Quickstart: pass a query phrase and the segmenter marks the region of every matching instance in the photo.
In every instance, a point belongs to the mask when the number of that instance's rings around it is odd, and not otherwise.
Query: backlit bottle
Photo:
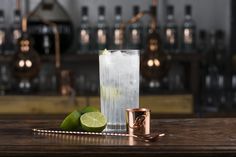
[[[142,41],[143,36],[142,32],[143,30],[142,25],[140,21],[137,22],[132,24],[131,24],[128,29],[128,47],[134,49],[140,49],[142,48],[142,44],[143,40]],[[134,6],[133,9],[133,16],[137,15],[139,12],[139,6]]]
[[[123,21],[122,18],[122,10],[121,6],[116,6],[115,9],[115,19],[113,28],[112,33],[112,38],[113,36],[112,43],[112,49],[120,49],[124,48],[125,40],[124,42],[125,38],[125,30],[122,26]]]
[[[166,24],[164,30],[164,47],[167,51],[172,52],[177,52],[178,44],[178,34],[177,25],[174,18],[174,7],[172,5],[168,5],[170,6],[167,6],[167,13]]]
[[[102,50],[106,48],[108,48],[108,27],[105,17],[105,10],[104,6],[99,6],[98,11],[98,19],[95,33],[96,37],[96,42],[95,44],[96,50]]]
[[[78,38],[79,51],[82,53],[88,53],[91,48],[90,46],[91,44],[91,32],[88,16],[88,7],[84,6],[81,11],[82,17],[80,18],[82,18],[78,32],[78,34],[79,40]]]
[[[195,51],[196,41],[196,26],[194,20],[192,18],[192,7],[189,5],[188,4],[185,8],[185,15],[183,24],[182,29],[181,35],[182,37],[182,51],[185,52],[191,52]]]
[[[6,49],[7,49],[5,52],[6,55],[10,55],[14,54],[17,50],[17,44],[18,40],[21,36],[22,35],[21,26],[21,14],[20,10],[14,10],[13,19],[13,23],[11,24],[9,37],[8,38],[7,45]]]
[[[0,10],[0,54],[4,54],[6,45],[6,33],[5,22],[4,11],[2,10]]]

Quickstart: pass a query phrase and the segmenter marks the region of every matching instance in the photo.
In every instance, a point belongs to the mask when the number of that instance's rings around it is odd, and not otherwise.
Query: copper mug
[[[129,134],[136,135],[141,135],[150,134],[150,110],[145,108],[135,108],[133,109],[127,109],[126,112],[126,125],[127,131]]]

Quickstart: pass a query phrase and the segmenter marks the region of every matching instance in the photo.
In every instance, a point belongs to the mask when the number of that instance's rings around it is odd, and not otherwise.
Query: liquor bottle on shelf
[[[206,31],[204,30],[200,30],[199,32],[199,36],[198,39],[199,37],[198,44],[198,52],[202,53],[202,54],[206,55],[206,54],[208,51],[208,36]]]
[[[233,111],[236,111],[236,54],[232,54],[232,64],[231,69],[232,67],[231,72],[231,81],[230,96],[231,104]]]
[[[208,93],[206,94],[205,95],[203,99],[203,105],[201,109],[203,112],[214,113],[218,112],[219,110],[218,105],[219,107],[219,104],[216,100],[216,96],[213,94]]]
[[[55,73],[55,69],[54,64],[46,63],[45,63],[41,65],[41,69],[37,79],[38,79],[39,89],[40,92],[45,92],[45,94],[48,94],[55,93],[56,90],[57,92],[57,81],[56,83],[57,79]]]
[[[88,53],[91,48],[91,31],[88,15],[88,7],[84,6],[83,6],[81,10],[82,17],[80,18],[82,19],[78,30],[78,38],[79,52],[84,53]]]
[[[185,8],[185,15],[183,24],[182,29],[181,35],[182,37],[182,51],[185,52],[193,52],[195,51],[196,41],[196,26],[194,20],[192,18],[192,7],[189,5],[188,4]]]
[[[181,63],[176,62],[174,63],[172,63],[172,64],[169,71],[168,76],[168,85],[169,91],[175,91],[173,92],[179,91],[177,92],[184,91],[186,86],[185,83],[186,82],[185,77],[185,71],[183,65],[179,64]]]
[[[198,36],[198,41],[197,52],[199,52],[201,54],[203,58],[201,62],[200,63],[200,67],[203,72],[207,66],[207,58],[210,46],[209,48],[209,37],[208,33],[204,30],[200,30]]]
[[[219,108],[220,108],[221,111],[230,111],[232,108],[232,103],[233,102],[229,101],[231,92],[229,92],[229,86],[231,86],[227,83],[230,82],[229,76],[230,74],[230,70],[229,70],[231,66],[229,63],[230,62],[226,62],[228,59],[225,40],[225,35],[224,31],[220,30],[216,30],[215,33],[215,47],[214,45],[215,51],[215,58],[216,66],[217,66],[219,70],[220,76],[219,84],[218,97],[220,104]]]
[[[236,53],[234,52],[235,53],[231,53],[231,63],[230,61],[231,65],[231,88],[230,87],[231,96],[232,106],[236,112]]]
[[[48,55],[51,53],[50,51],[52,47],[52,43],[50,39],[49,32],[50,34],[50,28],[47,26],[45,24],[42,28],[42,33],[43,37],[42,46],[43,50],[42,48],[42,53]]]
[[[219,109],[219,104],[220,100],[218,100],[219,96],[219,94],[217,91],[221,90],[218,88],[221,86],[222,86],[223,81],[222,78],[223,78],[216,66],[216,65],[213,64],[208,66],[204,76],[204,84],[203,91],[205,92],[202,92],[204,99],[202,100],[207,102],[204,107],[207,112],[217,112]],[[209,102],[208,101],[209,99],[213,99]],[[220,86],[218,85],[220,84]]]
[[[95,46],[96,50],[102,50],[106,48],[107,48],[108,44],[108,27],[105,17],[105,7],[103,6],[99,6],[98,11],[98,19],[95,34],[96,32],[96,41]]]
[[[1,55],[5,53],[6,41],[6,33],[5,22],[4,11],[2,10],[0,10],[0,53]]]
[[[143,42],[142,40],[143,36],[142,31],[143,33],[142,23],[139,21],[135,23],[132,23],[128,28],[128,47],[134,49],[141,49],[142,47],[142,42]],[[139,6],[134,6],[133,9],[133,16],[137,15],[139,12]]]
[[[226,89],[226,85],[224,69],[224,65],[218,64],[221,62],[222,56],[220,60],[217,56],[218,52],[220,54],[216,48],[216,41],[218,40],[215,32],[211,32],[210,35],[210,46],[209,51],[206,57],[206,59],[207,61],[204,69],[206,69],[204,76],[204,86],[203,88],[206,93],[206,96],[210,94],[212,95],[212,98],[215,103],[214,107],[215,109],[215,111],[220,111],[218,110],[222,109],[223,104],[226,104],[226,95],[227,97]]]
[[[11,80],[12,81],[10,74],[10,70],[8,64],[0,64],[0,95],[5,95],[7,91],[8,92],[11,88],[11,82],[12,84]]]
[[[158,18],[157,13],[157,6],[151,5],[149,9],[152,13],[151,13],[155,18],[157,25],[156,23],[155,30],[158,31],[156,32],[160,34],[161,33],[161,29],[160,24],[157,18]],[[146,30],[147,35],[146,36],[153,31],[152,20],[151,18],[150,20],[147,27],[147,32]]]
[[[114,25],[112,31],[112,49],[120,49],[124,48],[125,40],[124,42],[125,38],[125,30],[123,26],[122,28],[122,21],[123,23],[122,16],[122,10],[121,6],[116,6],[115,9],[115,18]]]
[[[159,24],[157,17],[158,19],[157,14],[157,8],[155,5],[155,9],[154,11],[154,7],[152,4],[149,8],[149,10],[153,10],[152,13],[153,11],[153,15],[155,15],[156,19],[155,19],[157,23],[155,26],[155,27],[156,28],[153,28],[152,23],[153,19],[151,18],[149,19],[151,20],[149,20],[147,25],[144,24],[143,27],[144,27],[143,30],[144,28],[143,35],[143,46],[142,44],[143,49],[146,49],[147,47],[146,42],[149,34],[152,33],[153,29],[157,30],[155,31],[159,34],[160,38],[162,38],[161,34],[162,32],[160,31],[162,31],[160,26],[160,22]]]
[[[178,44],[178,34],[177,25],[174,18],[174,7],[172,5],[168,5],[167,8],[167,13],[166,24],[164,30],[164,48],[169,52],[177,52]]]
[[[13,50],[13,54],[17,49],[17,43],[22,34],[21,27],[21,14],[20,10],[15,10],[14,13],[14,19],[11,29],[11,49]]]
[[[227,53],[226,51],[225,36],[224,32],[221,30],[216,30],[215,35],[215,57],[216,63],[217,65],[221,72],[222,71],[227,70],[225,69],[226,63],[226,61],[225,63]]]

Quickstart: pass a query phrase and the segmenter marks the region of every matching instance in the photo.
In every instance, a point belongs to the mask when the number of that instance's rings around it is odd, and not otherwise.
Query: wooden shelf
[[[170,55],[172,59],[172,60],[179,61],[189,62],[196,61],[200,61],[203,57],[201,54],[197,53],[174,53],[170,54]]]
[[[61,61],[64,62],[68,62],[66,63],[73,62],[79,62],[77,63],[86,62],[93,62],[98,63],[98,55],[92,54],[83,54],[79,55],[69,54],[64,54],[62,55],[61,56]],[[54,62],[55,60],[55,56],[51,55],[46,56],[45,54],[44,56],[40,56],[42,62],[45,63],[50,62]],[[7,63],[11,61],[12,61],[12,57],[14,56],[11,55],[0,55],[0,62],[3,63]]]
[[[100,100],[98,96],[84,96],[76,97],[74,102],[71,98],[63,96],[1,96],[0,103],[0,114],[49,114],[68,113],[74,110],[88,105],[95,106],[100,108]],[[193,96],[189,94],[183,95],[154,95],[140,96],[140,107],[143,107],[151,109],[152,113],[179,114],[193,114]]]
[[[98,55],[94,54],[78,54],[80,55],[74,54],[76,55],[72,54],[65,54],[61,55],[61,61],[67,63],[89,63],[87,62],[93,63],[97,63],[98,65]],[[45,62],[54,62],[55,60],[54,56],[41,56],[42,61]]]
[[[61,61],[67,63],[71,62],[73,63],[77,62],[78,63],[89,63],[87,62],[93,63],[97,63],[98,65],[98,54],[93,53],[89,54],[73,54],[70,53],[66,54],[62,54],[61,57]],[[171,53],[169,54],[168,54],[171,58],[174,61],[189,62],[198,61],[202,59],[202,55],[201,55],[197,53],[191,53],[193,54],[187,53]],[[46,63],[49,62],[54,62],[55,60],[55,59],[54,55],[43,55],[39,57],[41,57],[41,61]],[[10,62],[12,59],[12,55],[0,55],[0,62],[5,63]]]
[[[12,57],[14,56],[10,55],[0,55],[0,63],[7,63],[11,61],[12,61]]]

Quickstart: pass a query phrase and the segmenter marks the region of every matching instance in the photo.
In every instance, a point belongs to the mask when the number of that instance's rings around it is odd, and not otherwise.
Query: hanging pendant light
[[[146,48],[141,60],[141,73],[144,79],[145,78],[148,82],[152,82],[152,81],[156,82],[160,82],[167,73],[169,69],[169,64],[170,56],[169,56],[162,50],[162,46],[161,39],[157,31],[156,9],[156,6],[151,6],[150,11],[152,17],[150,29],[147,36],[146,43]]]
[[[22,32],[23,32],[22,36],[18,41],[18,49],[16,53],[13,57],[13,64],[12,62],[13,68],[13,75],[15,76],[16,80],[17,88],[19,91],[26,92],[30,92],[32,91],[34,87],[33,83],[33,79],[37,76],[40,70],[40,60],[39,56],[35,50],[33,48],[32,43],[27,32],[27,20],[25,16],[22,20]]]

